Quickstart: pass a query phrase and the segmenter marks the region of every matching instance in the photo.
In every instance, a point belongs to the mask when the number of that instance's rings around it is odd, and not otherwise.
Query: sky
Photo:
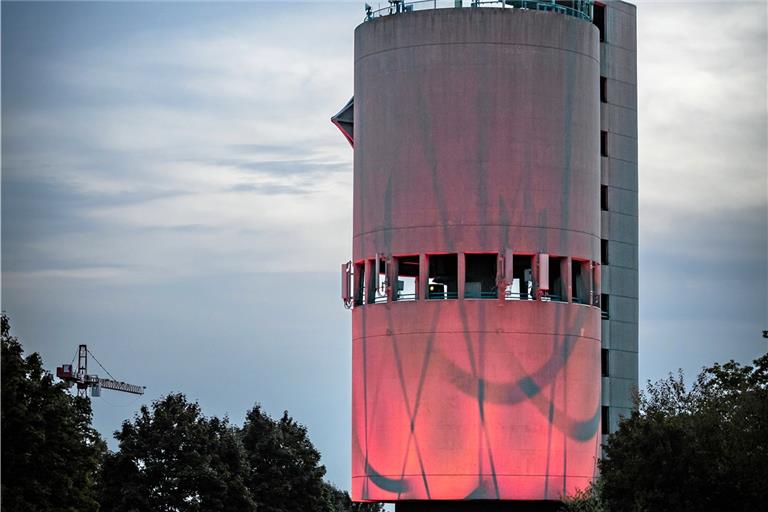
[[[70,362],[82,342],[117,379],[148,386],[144,398],[106,391],[94,403],[94,424],[107,438],[143,404],[177,391],[200,403],[206,415],[227,415],[237,425],[257,401],[275,417],[285,410],[308,427],[333,483],[348,489],[350,474],[351,318],[339,299],[339,265],[351,256],[352,150],[329,120],[353,93],[353,29],[363,19],[363,2],[85,2],[3,2],[2,7],[2,307],[28,352],[40,352],[48,369]],[[691,380],[702,366],[731,359],[747,363],[765,352],[768,344],[759,334],[768,327],[768,198],[767,11],[766,2],[638,2],[638,43],[640,198],[640,381],[656,380],[681,367]],[[90,371],[103,373],[92,360]]]

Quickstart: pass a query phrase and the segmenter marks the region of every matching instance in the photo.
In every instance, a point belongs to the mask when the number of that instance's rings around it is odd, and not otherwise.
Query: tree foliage
[[[326,470],[320,463],[320,454],[311,443],[306,427],[296,422],[285,412],[279,420],[273,419],[258,404],[248,412],[241,432],[244,446],[251,466],[248,481],[248,485],[260,512],[296,512],[310,510],[319,512],[374,511],[383,510],[379,504],[353,504],[346,492],[340,490],[322,480]]]
[[[604,448],[604,458],[600,461],[602,502],[607,510],[647,511],[755,510],[763,508],[768,488],[768,353],[754,362],[754,366],[743,366],[733,361],[705,369],[689,390],[685,386],[682,373],[648,386],[647,392],[638,398],[638,410],[621,424],[618,431],[610,436]]]
[[[601,486],[602,482],[598,479],[591,484],[587,489],[578,490],[574,496],[567,496],[563,498],[562,506],[559,508],[560,512],[605,512],[601,498]]]
[[[347,493],[336,489],[323,480],[325,469],[320,463],[320,455],[309,439],[306,428],[293,420],[286,412],[279,421],[274,420],[258,406],[249,411],[242,429],[231,426],[226,419],[206,418],[197,403],[190,403],[183,394],[172,394],[153,403],[151,407],[143,406],[133,421],[126,421],[115,435],[119,443],[119,450],[106,456],[101,483],[101,503],[103,511],[118,512],[172,511],[177,512],[215,511],[302,512],[308,510],[319,512],[376,511],[380,507],[365,505],[361,509],[352,504]]]
[[[10,332],[10,321],[3,313],[1,323],[2,352],[1,356],[2,366],[2,505],[5,510],[88,512],[98,510],[94,482],[105,446],[98,434],[91,426],[91,411],[89,399],[70,396],[63,384],[54,382],[53,377],[43,369],[42,360],[36,352],[24,358],[22,345]]]
[[[325,482],[325,491],[327,496],[327,500],[331,505],[330,510],[337,512],[382,512],[384,509],[382,504],[378,503],[352,502],[348,493],[337,488],[333,485]]]
[[[203,416],[198,404],[188,402],[183,394],[171,394],[152,403],[151,409],[143,405],[133,422],[125,421],[115,437],[119,442],[119,450],[107,456],[103,470],[101,503],[104,511],[125,512],[176,511],[180,512],[237,510],[246,511],[257,509],[244,482],[248,464],[237,432],[227,421]]]
[[[325,467],[319,464],[320,455],[308,438],[306,428],[296,422],[285,412],[280,420],[276,421],[270,417],[257,405],[247,413],[245,423],[242,430],[242,437],[251,467],[248,484],[261,512],[279,512],[291,510],[309,510],[322,511],[329,510],[323,480],[325,473]]]
[[[4,510],[80,512],[195,512],[199,511],[318,512],[377,512],[383,510],[380,504],[353,503],[347,493],[324,481],[325,469],[305,427],[285,413],[275,421],[257,405],[247,414],[243,428],[232,426],[227,419],[204,416],[198,404],[189,402],[183,394],[170,394],[148,406],[142,406],[132,421],[126,420],[115,434],[118,450],[106,454],[106,446],[91,425],[90,399],[70,396],[64,383],[55,383],[51,374],[44,371],[41,359],[36,353],[25,358],[20,342],[11,335],[8,317],[2,314],[2,504]]]

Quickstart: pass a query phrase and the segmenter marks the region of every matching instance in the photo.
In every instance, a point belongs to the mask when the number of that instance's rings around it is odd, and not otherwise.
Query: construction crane
[[[78,360],[77,371],[73,371],[73,364],[64,364],[56,369],[56,376],[70,385],[76,385],[78,396],[86,397],[88,389],[90,388],[92,397],[101,397],[101,388],[141,395],[144,394],[144,386],[135,385],[116,380],[90,352],[85,344],[81,344],[78,349],[77,358]],[[101,378],[97,375],[93,374],[88,374],[88,356],[89,354],[111,379]]]

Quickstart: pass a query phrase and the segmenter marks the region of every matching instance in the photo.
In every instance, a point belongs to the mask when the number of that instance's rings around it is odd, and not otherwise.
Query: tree
[[[345,491],[340,490],[333,485],[327,482],[325,483],[327,499],[331,506],[331,510],[335,512],[383,512],[383,504],[373,502],[369,503],[357,502],[352,502],[349,494]]]
[[[602,504],[601,495],[601,480],[594,480],[586,489],[578,490],[574,496],[567,496],[563,498],[562,503],[559,509],[560,512],[604,512],[605,510]]]
[[[248,480],[248,485],[261,511],[267,512],[302,511],[307,510],[320,511],[331,510],[327,501],[323,478],[326,472],[325,467],[319,464],[320,454],[314,447],[308,437],[306,427],[297,423],[285,412],[279,421],[274,420],[257,405],[247,413],[245,423],[241,431],[243,442],[250,464],[250,474]]]
[[[768,353],[754,362],[754,366],[743,366],[733,361],[705,369],[697,378],[691,389],[687,390],[681,374],[648,386],[647,392],[638,398],[638,410],[621,424],[618,431],[610,436],[604,448],[604,458],[600,461],[602,502],[607,510],[661,511],[736,510],[756,510],[765,508],[764,500],[768,492],[768,410]]]
[[[247,482],[260,512],[301,512],[310,510],[314,512],[375,512],[383,510],[380,504],[353,503],[347,493],[323,481],[326,470],[320,463],[320,454],[311,443],[306,427],[296,422],[285,412],[279,420],[273,420],[258,404],[247,413],[241,435],[250,465],[250,472]]]
[[[120,512],[191,511],[242,511],[257,510],[243,479],[248,472],[248,463],[237,431],[225,420],[204,417],[197,403],[189,403],[183,394],[171,394],[152,403],[151,410],[143,405],[133,422],[125,421],[115,437],[119,442],[119,451],[106,456],[101,487],[102,510]]]
[[[92,414],[89,399],[70,396],[63,383],[54,383],[53,377],[43,369],[42,359],[36,352],[24,358],[22,345],[10,332],[10,319],[2,313],[1,324],[2,352],[1,356],[2,366],[2,505],[5,510],[98,511],[94,482],[105,446],[99,435],[91,426]]]

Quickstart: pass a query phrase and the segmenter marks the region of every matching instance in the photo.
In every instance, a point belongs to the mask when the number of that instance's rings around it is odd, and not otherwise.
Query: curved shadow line
[[[586,420],[577,420],[569,417],[563,409],[557,408],[547,399],[540,394],[543,389],[551,384],[557,374],[562,370],[570,356],[576,341],[574,336],[565,336],[563,342],[563,352],[555,354],[543,365],[534,372],[513,382],[495,382],[483,379],[481,384],[480,380],[458,367],[439,352],[435,352],[437,361],[445,367],[449,382],[461,392],[470,397],[478,397],[479,386],[483,386],[484,401],[502,405],[512,405],[527,400],[534,404],[539,412],[544,416],[557,428],[573,439],[583,441],[591,439],[597,432],[600,416],[600,407],[599,400],[594,414]]]
[[[568,425],[566,429],[567,432],[570,437],[579,441],[586,441],[592,438],[597,432],[600,421],[601,408],[599,401],[595,412],[591,418],[581,421],[570,418],[566,418]]]
[[[483,379],[483,393],[485,402],[510,405],[530,399],[539,394],[544,387],[548,386],[565,365],[575,345],[575,340],[569,336],[564,339],[565,353],[563,358],[560,354],[553,354],[548,361],[532,373],[513,382],[495,382]],[[459,367],[440,353],[436,351],[436,356],[443,366],[447,368],[449,382],[466,395],[476,397],[478,396],[479,379]]]
[[[403,478],[392,478],[383,476],[370,465],[371,464],[366,463],[366,475],[376,486],[386,491],[400,494],[408,491],[410,487],[407,481]]]

